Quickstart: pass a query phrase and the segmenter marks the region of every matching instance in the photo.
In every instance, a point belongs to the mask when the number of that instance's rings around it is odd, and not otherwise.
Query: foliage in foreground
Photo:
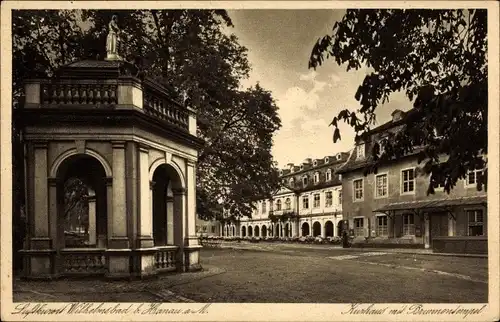
[[[251,216],[252,208],[250,201],[259,196],[269,195],[278,185],[278,177],[271,155],[272,135],[282,125],[277,113],[277,108],[271,93],[258,85],[244,90],[240,88],[240,82],[247,77],[250,70],[246,48],[240,45],[234,35],[227,32],[233,23],[225,10],[89,10],[79,11],[32,10],[13,12],[13,95],[15,109],[23,94],[22,82],[25,78],[51,76],[58,67],[79,59],[104,59],[108,23],[115,13],[118,17],[118,23],[123,32],[121,38],[120,55],[140,68],[141,75],[151,77],[168,88],[175,99],[196,108],[198,112],[198,135],[207,142],[199,156],[197,167],[197,213],[204,219],[216,218],[222,211],[223,204],[233,217]],[[14,135],[19,140],[19,132]]]
[[[375,121],[376,108],[387,101],[391,93],[404,90],[409,100],[413,102],[413,108],[401,130],[389,134],[381,143],[384,153],[380,154],[381,146],[377,143],[373,144],[372,157],[373,161],[364,173],[376,172],[380,163],[414,152],[415,147],[425,147],[418,155],[418,163],[426,161],[422,168],[424,173],[431,174],[428,193],[433,193],[436,186],[441,183],[448,194],[460,178],[465,178],[467,171],[486,168],[478,181],[478,189],[486,188],[487,168],[487,121],[488,117],[487,62],[487,11],[483,9],[455,10],[421,10],[411,9],[369,10],[348,10],[341,21],[335,23],[332,34],[318,40],[311,53],[309,67],[316,68],[332,57],[338,65],[347,65],[347,70],[358,69],[364,65],[371,70],[357,90],[355,97],[360,104],[358,111],[343,110],[332,120],[334,141],[341,140],[338,121],[345,121],[356,131],[356,139],[363,138]],[[446,161],[439,160],[442,154],[448,157]]]

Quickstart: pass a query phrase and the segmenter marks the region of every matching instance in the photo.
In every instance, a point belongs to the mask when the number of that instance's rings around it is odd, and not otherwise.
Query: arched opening
[[[253,230],[252,226],[248,226],[248,236],[251,237],[253,236]]]
[[[261,236],[265,238],[266,236],[267,238],[267,229],[266,225],[263,225],[261,228]]]
[[[308,223],[306,222],[304,222],[301,227],[302,235],[302,236],[306,236],[310,235],[310,228]]]
[[[314,237],[322,235],[321,234],[321,225],[318,221],[314,222],[313,227],[313,235]]]
[[[254,229],[254,231],[255,237],[259,237],[260,229],[259,231],[259,226],[256,225]]]
[[[331,221],[327,221],[325,224],[325,236],[328,237],[333,237],[334,233],[334,226],[332,222]]]
[[[241,230],[242,237],[246,237],[246,228],[244,225]]]
[[[155,246],[176,245],[182,244],[182,228],[180,224],[182,221],[183,193],[181,181],[178,172],[171,166],[163,163],[154,170],[152,178],[152,202],[153,211],[152,215],[153,219],[153,238]]]
[[[290,227],[289,223],[286,223],[285,226],[285,230],[284,235],[285,237],[289,237],[291,236]]]
[[[232,228],[232,236],[236,236],[236,229],[234,225]]]
[[[57,248],[92,248],[96,247],[105,248],[107,239],[107,199],[106,174],[103,165],[94,157],[83,154],[77,154],[69,157],[62,162],[57,171],[56,197],[57,201]]]
[[[275,227],[275,235],[276,237],[280,237],[280,224],[276,224]]]

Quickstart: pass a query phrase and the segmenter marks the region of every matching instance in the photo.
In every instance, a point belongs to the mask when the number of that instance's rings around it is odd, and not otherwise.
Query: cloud
[[[314,81],[316,77],[318,74],[315,70],[311,70],[309,73],[305,74],[300,74],[299,78],[300,80],[309,81]]]

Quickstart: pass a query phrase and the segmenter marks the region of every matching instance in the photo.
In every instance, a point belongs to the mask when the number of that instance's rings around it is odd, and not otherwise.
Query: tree
[[[207,142],[200,154],[197,170],[197,212],[204,219],[215,218],[217,214],[221,214],[224,207],[235,216],[251,216],[252,206],[248,201],[262,195],[270,195],[272,189],[278,185],[278,176],[270,152],[272,144],[272,135],[280,126],[277,108],[270,92],[257,85],[244,91],[240,87],[240,81],[247,77],[250,70],[245,47],[241,46],[235,36],[225,31],[233,25],[225,10],[85,10],[67,12],[56,11],[36,13],[38,25],[24,21],[21,16],[15,19],[22,28],[18,31],[20,40],[17,44],[24,42],[40,29],[47,30],[62,20],[68,23],[68,30],[56,28],[45,38],[51,55],[40,52],[43,48],[37,47],[39,40],[31,40],[30,50],[36,54],[30,55],[23,52],[28,48],[18,45],[14,46],[14,57],[18,53],[32,65],[40,64],[41,74],[48,75],[61,64],[75,59],[105,57],[105,47],[108,24],[113,14],[118,16],[118,24],[122,31],[120,53],[125,59],[139,66],[143,75],[150,77],[168,88],[173,99],[196,108],[198,115],[198,135]],[[33,74],[32,67],[16,79],[21,80]],[[21,92],[19,80],[15,85]],[[62,43],[69,47],[61,50]],[[40,61],[34,61],[31,57],[38,57]],[[76,48],[67,44],[78,44]],[[58,40],[63,37],[67,42]]]
[[[372,161],[367,167],[365,173],[376,172],[378,164],[415,151],[415,147],[424,147],[418,154],[418,162],[426,161],[422,169],[427,174],[431,174],[428,193],[433,193],[436,184],[443,184],[448,194],[458,180],[464,178],[469,170],[485,168],[484,175],[479,178],[478,189],[486,188],[487,163],[484,157],[487,153],[487,97],[487,11],[483,9],[455,10],[411,10],[391,9],[387,10],[348,10],[342,19],[334,24],[333,32],[317,41],[310,56],[309,67],[316,68],[331,56],[339,65],[346,64],[348,70],[357,69],[364,65],[372,70],[365,78],[354,96],[361,106],[357,111],[343,110],[333,118],[334,142],[341,138],[337,123],[342,120],[351,125],[356,133],[356,139],[364,138],[375,121],[376,108],[388,100],[391,93],[403,90],[413,105],[403,127],[395,133],[391,133],[382,143],[385,152],[379,156],[380,147],[378,143],[373,144]],[[439,160],[440,155],[449,156],[444,163]]]

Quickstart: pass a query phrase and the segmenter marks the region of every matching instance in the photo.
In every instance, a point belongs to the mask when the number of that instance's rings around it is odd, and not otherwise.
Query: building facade
[[[378,244],[416,244],[426,248],[449,252],[487,252],[487,201],[486,192],[477,190],[477,180],[482,170],[468,173],[466,179],[459,181],[448,195],[441,186],[437,187],[434,194],[428,195],[429,175],[421,173],[415,153],[379,167],[376,174],[372,173],[364,176],[364,168],[369,162],[373,144],[379,140],[389,131],[397,130],[404,120],[405,112],[394,111],[392,121],[372,130],[366,140],[357,142],[346,163],[336,172],[342,176],[343,199],[342,203],[343,215],[355,237],[355,242],[368,242]]]
[[[339,153],[333,156],[327,156],[321,159],[307,159],[299,165],[290,164],[284,169],[280,170],[280,176],[283,181],[283,187],[268,200],[260,200],[255,203],[255,209],[251,218],[244,218],[237,224],[227,224],[229,237],[233,232],[233,226],[237,236],[245,237],[259,237],[263,238],[272,237],[302,237],[311,236],[324,238],[338,236],[337,224],[342,220],[342,190],[341,177],[335,172],[349,157],[349,153]]]
[[[24,276],[28,278],[53,278],[70,275],[104,275],[110,278],[144,277],[168,271],[190,271],[200,269],[198,239],[195,232],[196,186],[196,166],[198,151],[204,142],[196,136],[196,111],[172,100],[165,88],[149,79],[136,79],[134,66],[126,62],[105,60],[84,60],[65,65],[57,73],[57,78],[27,80],[25,104],[13,115],[16,126],[22,129],[25,166],[27,223],[29,227],[22,252],[24,263]],[[72,213],[68,197],[75,193],[74,184],[81,184],[83,211]]]

